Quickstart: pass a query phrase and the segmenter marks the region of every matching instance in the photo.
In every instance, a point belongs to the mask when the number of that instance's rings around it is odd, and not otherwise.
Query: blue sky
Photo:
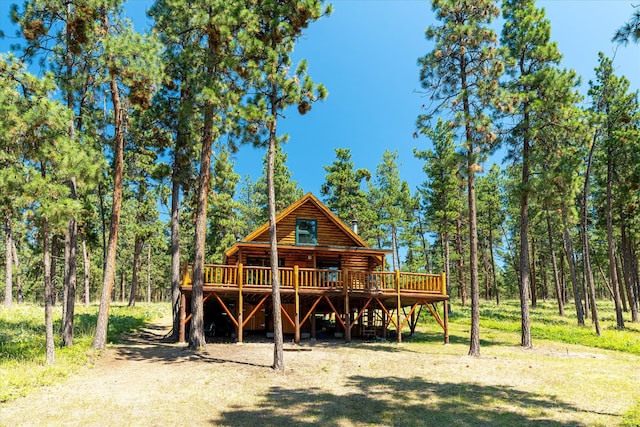
[[[307,59],[309,66],[309,74],[315,81],[324,83],[330,93],[327,100],[314,106],[305,117],[292,110],[279,124],[280,131],[290,134],[290,142],[283,148],[288,154],[288,165],[295,179],[304,190],[318,194],[325,177],[323,166],[331,164],[335,158],[334,147],[350,148],[357,168],[363,167],[374,171],[385,149],[399,150],[401,176],[414,190],[423,180],[422,163],[412,157],[413,147],[428,148],[426,139],[413,139],[416,118],[424,101],[419,92],[417,59],[433,48],[424,38],[424,29],[435,22],[429,0],[335,0],[333,14],[311,25],[297,46],[294,57]],[[597,63],[597,52],[602,51],[613,59],[619,74],[627,77],[636,89],[640,76],[640,45],[619,46],[611,42],[612,35],[633,13],[632,1],[623,0],[540,0],[537,5],[545,8],[552,27],[552,40],[557,42],[564,58],[561,66],[574,69],[582,76],[584,91]],[[254,181],[261,173],[263,151],[245,145],[235,157],[236,171],[242,175],[250,174]],[[128,0],[127,7],[140,30],[147,21],[143,12],[151,2],[145,0]],[[15,1],[0,0],[0,26],[8,36],[14,34],[7,17],[10,4]],[[0,52],[7,52],[11,40],[0,40]]]

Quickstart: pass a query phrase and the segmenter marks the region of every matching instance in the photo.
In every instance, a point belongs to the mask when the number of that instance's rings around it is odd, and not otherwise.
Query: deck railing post
[[[446,283],[446,273],[443,272],[441,275],[441,282],[440,284],[441,288],[441,292],[443,295],[447,295]]]
[[[243,264],[239,262],[237,266],[236,277],[236,281],[238,288],[238,306],[237,313],[238,319],[237,336],[238,344],[243,342],[243,311],[244,306],[243,299]]]
[[[293,275],[294,296],[295,302],[294,325],[294,342],[298,345],[300,342],[300,320],[299,315],[300,311],[299,290],[299,267],[294,264]]]
[[[397,315],[396,313],[397,321],[397,342],[400,343],[402,342],[401,325],[400,316],[401,318],[401,309],[402,307],[400,290],[401,286],[400,285],[400,271],[396,270],[395,273],[395,278],[397,294]]]
[[[192,284],[192,280],[190,276],[189,267],[190,266],[186,263],[185,262],[184,266],[181,284],[181,286],[191,286]]]

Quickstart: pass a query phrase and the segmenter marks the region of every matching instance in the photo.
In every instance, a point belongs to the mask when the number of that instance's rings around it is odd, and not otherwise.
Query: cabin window
[[[338,282],[339,280],[340,260],[318,260],[317,267],[322,270],[331,270],[328,272],[324,272],[325,278],[328,282]]]
[[[317,245],[317,220],[309,219],[296,219],[296,245]]]

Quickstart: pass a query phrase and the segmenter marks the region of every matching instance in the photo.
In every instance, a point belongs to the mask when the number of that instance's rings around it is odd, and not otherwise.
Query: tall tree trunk
[[[102,250],[103,267],[106,266],[107,254],[107,242],[106,231],[107,227],[106,222],[106,215],[105,202],[104,200],[105,196],[103,192],[102,185],[102,179],[98,183],[99,210],[101,221]]]
[[[5,284],[4,305],[9,308],[12,304],[13,280],[13,261],[12,252],[13,242],[11,222],[11,216],[7,210],[5,213],[5,266],[6,264],[5,273]]]
[[[68,220],[65,241],[65,273],[64,282],[65,308],[63,321],[62,338],[62,346],[73,346],[74,326],[75,302],[77,282],[77,234],[78,234],[76,217]],[[76,199],[76,180],[73,176],[69,184],[71,191],[70,195],[72,199]]]
[[[121,271],[120,279],[119,294],[119,298],[120,302],[124,302],[125,298],[125,282],[126,270],[123,268]]]
[[[535,243],[535,239],[533,235],[531,237],[531,274],[530,278],[531,278],[530,282],[531,288],[531,305],[533,308],[537,307],[537,280],[536,271],[537,267],[536,260]]]
[[[466,283],[464,267],[464,254],[462,232],[462,220],[459,215],[456,220],[456,236],[457,252],[458,256],[457,261],[457,270],[458,283],[459,295],[461,299],[461,306],[464,307],[466,306],[467,293],[466,292]]]
[[[528,137],[525,137],[523,142],[522,159],[522,167],[520,199],[520,252],[519,267],[520,273],[519,278],[519,291],[521,314],[521,346],[525,348],[532,348],[530,324],[529,303],[528,298],[530,290],[529,253],[528,243],[529,227],[528,201],[529,199],[529,180],[530,176],[529,167],[529,161],[530,149]],[[528,122],[528,111],[525,106],[525,122]]]
[[[548,288],[548,259],[544,258],[541,258],[541,266],[542,288],[542,297],[545,302],[547,301],[549,297]]]
[[[45,331],[46,341],[45,345],[46,351],[46,362],[49,366],[55,363],[55,350],[53,326],[53,318],[52,314],[54,302],[54,288],[51,273],[51,254],[49,244],[49,238],[48,221],[45,217],[42,229],[43,261],[44,273],[45,303]]]
[[[616,252],[613,230],[612,188],[613,184],[613,154],[611,149],[608,149],[607,164],[606,202],[606,208],[605,215],[606,219],[607,241],[607,250],[609,262],[609,278],[611,286],[614,292],[614,299],[617,327],[620,329],[624,328],[624,321],[622,309],[622,303],[617,271]]]
[[[115,284],[117,243],[118,237],[122,201],[123,177],[124,133],[124,120],[120,96],[115,75],[110,70],[110,87],[114,118],[114,173],[113,177],[114,182],[108,244],[106,254],[101,297],[95,334],[91,348],[99,350],[104,350],[106,346],[110,305],[112,292]],[[108,34],[109,30],[108,16],[105,8],[103,6],[102,15],[104,32]]]
[[[470,341],[469,356],[480,356],[479,299],[478,256],[478,243],[477,220],[476,198],[475,187],[475,172],[478,167],[476,160],[474,137],[471,127],[471,121],[470,104],[467,93],[465,93],[462,100],[465,119],[465,134],[467,149],[467,164],[468,180],[467,185],[469,225],[469,252],[471,296],[471,314]],[[464,92],[467,90],[466,73],[466,57],[462,56],[461,73],[461,86]]]
[[[561,250],[560,255],[560,285],[563,304],[566,305],[568,302],[567,289],[566,282],[565,259],[565,252]],[[564,234],[563,236],[563,246],[564,244]]]
[[[140,256],[142,249],[142,238],[136,235],[134,243],[133,266],[131,285],[128,306],[132,307],[135,306],[137,290],[138,286],[138,275],[140,268]]]
[[[573,289],[578,325],[584,326],[584,314],[580,292],[580,287],[577,281],[577,276],[574,257],[574,252],[567,219],[566,211],[566,207],[562,205],[562,215],[564,234],[565,250],[570,272],[570,276]]]
[[[12,238],[12,250],[14,266],[14,271],[16,276],[17,288],[17,300],[18,304],[23,304],[23,285],[21,277],[21,268],[19,260],[18,255],[15,238]]]
[[[90,306],[90,259],[89,254],[87,250],[86,240],[86,236],[83,236],[82,239],[83,262],[84,276],[84,302],[86,306]]]
[[[56,291],[57,269],[57,265],[56,261],[59,257],[59,252],[58,235],[54,234],[51,239],[50,258],[50,271],[49,273],[51,278],[53,289],[53,303],[55,306],[56,298]],[[63,304],[62,309],[64,315],[64,311],[66,308]]]
[[[151,247],[150,243],[147,243],[147,300],[146,298],[147,303],[151,303]]]
[[[77,237],[78,230],[76,218],[72,216],[68,221],[65,238],[64,292],[64,315],[62,321],[62,346],[73,346],[75,302],[77,279]],[[73,74],[73,58],[70,50],[71,34],[67,26],[66,35],[67,39],[66,48],[66,77],[68,85],[67,89],[67,107],[74,112],[74,98],[72,86],[70,81]],[[73,201],[77,199],[77,188],[76,177],[72,176],[69,181],[70,197]],[[68,134],[71,141],[75,143],[75,128],[74,117],[72,117],[69,124],[68,130]],[[72,12],[72,7],[70,2],[67,3],[68,23]]]
[[[55,291],[51,274],[52,270],[52,258],[50,250],[49,231],[49,222],[47,216],[43,217],[42,232],[43,265],[44,275],[45,316],[45,340],[46,362],[49,366],[55,363],[55,348],[53,326],[53,308],[55,301]],[[42,178],[46,178],[46,173],[45,166],[42,164],[40,165]]]
[[[271,113],[274,121],[270,126],[267,171],[268,201],[270,240],[270,256],[272,287],[272,299],[274,331],[274,356],[273,369],[277,371],[284,371],[284,362],[283,335],[281,313],[281,303],[279,277],[278,250],[277,243],[275,186],[274,181],[275,158],[277,141],[276,124],[277,112],[277,94],[275,86],[270,96],[271,106]]]
[[[433,268],[431,258],[429,255],[428,244],[427,240],[425,237],[425,233],[420,212],[416,216],[418,221],[419,231],[421,242],[424,257],[425,261],[425,268],[428,273],[433,273]]]
[[[490,291],[491,289],[491,278],[489,258],[485,249],[481,253],[481,258],[484,271],[485,291],[485,300],[488,301],[491,299]]]
[[[171,222],[171,299],[173,322],[171,340],[176,342],[179,338],[180,322],[180,298],[181,294],[180,289],[180,256],[179,233],[179,204],[180,184],[178,179],[179,171],[179,164],[176,153],[175,155],[172,176]],[[178,151],[178,147],[176,147],[176,152]]]
[[[494,227],[490,226],[489,233],[489,245],[491,268],[491,272],[493,284],[494,293],[497,306],[500,302],[499,292],[496,274],[496,265],[494,253],[493,232],[493,228]]]
[[[507,246],[509,257],[510,262],[511,260],[512,266],[518,279],[517,278],[518,282],[520,279],[519,272],[518,257],[519,257],[511,245],[510,239],[506,238],[505,242]],[[501,224],[501,228],[504,236],[508,235],[508,234],[505,229],[504,224]]]
[[[560,316],[565,316],[564,305],[564,301],[561,284],[559,276],[557,259],[555,249],[552,230],[550,216],[548,208],[546,211],[546,220],[549,243],[549,249],[551,257],[552,266],[556,297],[558,305],[558,311]]]
[[[624,313],[628,312],[626,294],[624,290],[624,281],[622,273],[622,257],[620,253],[616,249],[616,269],[618,284],[620,290],[619,292],[622,304],[622,310]]]
[[[205,107],[205,129],[203,133],[200,170],[198,184],[198,195],[196,215],[194,250],[194,261],[192,283],[191,316],[191,323],[189,333],[189,348],[195,350],[205,347],[206,342],[204,331],[203,282],[204,278],[204,264],[206,240],[206,219],[208,198],[213,137],[211,128],[213,120],[214,110],[210,104]]]
[[[623,275],[627,297],[632,317],[632,322],[638,322],[638,313],[637,296],[635,293],[635,287],[633,283],[633,276],[632,271],[633,267],[632,256],[632,250],[628,236],[626,221],[626,218],[623,218],[621,229],[622,262]]]
[[[468,182],[469,224],[470,272],[471,292],[471,319],[470,344],[469,355],[474,356],[480,356],[479,302],[479,289],[478,266],[478,243],[476,209],[475,180],[475,167],[478,167],[473,160],[475,154],[473,151],[473,145],[472,143],[467,153],[468,157],[469,176]]]
[[[444,257],[444,269],[446,281],[446,289],[447,295],[450,295],[450,245],[448,232],[445,232],[443,237]],[[449,310],[452,304],[448,304]]]
[[[581,204],[581,228],[583,259],[583,266],[585,281],[585,287],[588,292],[590,303],[592,322],[594,326],[596,335],[601,336],[601,331],[596,302],[595,282],[591,263],[590,252],[590,246],[588,232],[588,212],[589,190],[589,183],[594,149],[595,149],[598,134],[597,132],[594,136],[588,157],[583,188]]]
[[[637,245],[633,243],[630,238],[632,270],[632,276],[634,287],[634,292],[636,299],[636,304],[640,305],[640,272],[638,260],[638,255],[636,250],[634,249]]]

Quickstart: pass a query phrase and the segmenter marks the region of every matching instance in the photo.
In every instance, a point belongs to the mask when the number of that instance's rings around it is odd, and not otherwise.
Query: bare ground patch
[[[124,343],[110,348],[97,358],[93,367],[54,386],[44,387],[28,396],[0,405],[0,424],[8,426],[77,425],[127,425],[138,426],[217,425],[267,426],[296,425],[358,426],[365,425],[527,425],[570,426],[617,425],[625,411],[634,404],[633,385],[640,383],[640,358],[624,354],[553,343],[536,343],[534,350],[523,350],[510,343],[483,346],[481,358],[466,357],[467,346],[461,343],[444,346],[436,342],[383,343],[362,343],[320,342],[298,346],[286,344],[284,373],[275,373],[270,368],[273,358],[273,344],[263,342],[242,344],[226,343],[209,344],[203,352],[193,352],[180,345],[161,342],[169,324],[167,320],[144,329]]]

